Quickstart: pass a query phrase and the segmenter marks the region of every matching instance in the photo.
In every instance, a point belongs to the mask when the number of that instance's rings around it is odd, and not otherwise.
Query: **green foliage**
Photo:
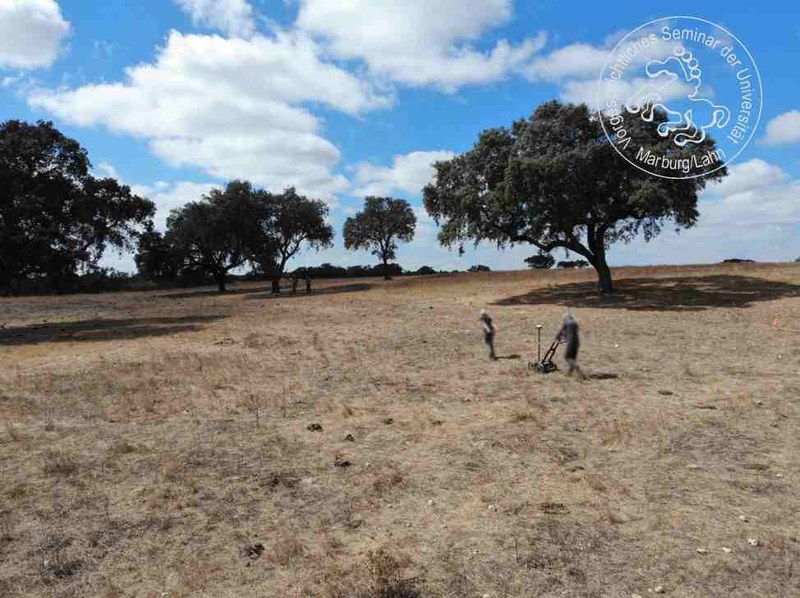
[[[78,269],[88,271],[94,268],[108,247],[113,247],[121,250],[131,248],[138,235],[151,221],[155,208],[152,202],[132,194],[129,188],[110,178],[98,179],[90,175],[91,167],[86,150],[76,141],[64,136],[50,122],[40,122],[34,125],[18,121],[8,121],[0,124],[0,286],[16,290],[25,279],[44,280],[50,289],[68,288],[78,276]]]
[[[370,196],[365,199],[364,209],[346,221],[344,228],[345,248],[351,250],[369,250],[387,267],[389,260],[395,260],[399,242],[410,242],[414,236],[416,224],[416,216],[407,201],[400,199]],[[390,278],[387,270],[385,278]]]
[[[724,169],[705,177],[681,180],[659,178],[636,169],[618,155],[606,137],[598,119],[585,105],[570,105],[553,101],[541,105],[530,118],[515,122],[512,127],[484,130],[472,149],[452,159],[436,163],[436,179],[424,189],[424,205],[433,218],[441,224],[440,241],[445,246],[459,246],[468,240],[477,243],[487,241],[500,246],[529,243],[547,252],[560,247],[581,255],[596,268],[603,292],[613,291],[606,255],[607,247],[617,241],[629,242],[641,233],[648,240],[658,234],[668,220],[680,227],[691,227],[698,219],[697,196],[709,180],[719,180],[727,173]],[[672,139],[659,136],[657,128],[667,117],[657,111],[652,123],[631,119],[628,132],[636,141],[656,150],[667,148]],[[703,143],[672,152],[682,157],[715,149],[714,141],[708,139]]]
[[[549,253],[540,251],[539,253],[524,260],[530,269],[551,269],[555,264],[555,258],[551,255]]]
[[[135,261],[138,272],[143,278],[150,280],[175,280],[179,275],[181,268],[181,263],[173,249],[160,232],[153,230],[149,230],[140,235]]]
[[[288,261],[306,245],[316,249],[330,246],[334,235],[333,228],[325,222],[328,210],[324,202],[299,195],[294,188],[288,188],[283,193],[275,194],[256,189],[247,181],[232,181],[222,190],[214,190],[207,196],[172,212],[167,222],[168,232],[164,237],[152,231],[143,236],[137,261],[141,273],[153,278],[183,276],[201,271],[212,275],[222,292],[230,272],[248,263],[253,264],[260,275],[269,277],[277,291]]]
[[[180,269],[201,269],[209,273],[217,283],[220,291],[224,291],[228,273],[248,262],[256,251],[262,251],[264,244],[261,223],[264,217],[264,206],[259,192],[254,190],[249,182],[234,181],[229,183],[224,190],[215,189],[202,199],[172,211],[167,222],[168,231],[165,240],[180,265]]]
[[[262,231],[262,245],[255,249],[252,260],[273,282],[273,291],[280,292],[280,280],[284,275],[287,263],[302,250],[305,245],[317,251],[331,246],[334,236],[333,228],[326,222],[329,207],[323,202],[299,194],[291,187],[279,194],[260,192],[259,197],[263,211],[260,222]]]
[[[473,265],[466,271],[471,273],[484,272],[490,272],[491,268],[487,266],[478,264],[480,265]]]

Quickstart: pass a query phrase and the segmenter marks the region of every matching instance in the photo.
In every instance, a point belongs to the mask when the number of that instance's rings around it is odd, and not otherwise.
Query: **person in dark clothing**
[[[492,361],[497,359],[494,344],[494,340],[497,329],[493,323],[492,319],[486,311],[487,310],[481,309],[479,318],[484,334],[484,339],[489,349],[489,357]]]
[[[567,374],[572,375],[575,371],[581,379],[586,379],[577,362],[578,352],[580,347],[579,326],[577,321],[568,311],[564,318],[562,327],[558,333],[557,337],[566,343],[565,355],[565,359],[568,365],[568,370]]]

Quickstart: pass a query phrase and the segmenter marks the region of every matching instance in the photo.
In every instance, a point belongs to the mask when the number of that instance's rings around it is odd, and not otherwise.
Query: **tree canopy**
[[[597,270],[601,291],[612,292],[613,285],[606,257],[607,248],[616,241],[630,242],[641,233],[647,241],[657,235],[668,221],[679,227],[691,227],[698,219],[697,196],[709,180],[718,180],[727,174],[724,168],[704,177],[680,180],[655,177],[632,166],[618,155],[605,135],[598,117],[584,105],[572,105],[551,101],[540,106],[530,118],[517,121],[509,128],[494,128],[482,132],[473,148],[457,157],[436,164],[436,179],[424,189],[424,201],[427,211],[442,226],[439,237],[444,246],[461,245],[468,240],[477,243],[488,241],[500,246],[529,243],[546,252],[562,247],[583,257]],[[658,127],[667,117],[656,110],[652,122],[631,118],[628,133],[644,146],[684,157],[693,153],[704,154],[716,148],[712,139],[680,149],[658,134]]]
[[[140,273],[151,278],[174,278],[178,276],[194,278],[197,273],[206,273],[214,278],[221,292],[225,291],[229,273],[247,264],[253,264],[258,272],[272,280],[273,291],[278,290],[288,262],[306,245],[316,249],[330,246],[334,235],[333,229],[325,220],[329,209],[323,202],[300,195],[291,187],[278,195],[254,188],[248,181],[232,181],[223,189],[215,189],[199,200],[172,211],[167,223],[167,233],[163,236],[155,231],[148,231],[141,239],[137,260]]]
[[[263,230],[261,226],[263,219],[263,207],[259,192],[255,191],[250,183],[242,181],[231,181],[223,190],[215,189],[198,201],[192,202],[172,211],[167,221],[168,230],[165,239],[174,255],[178,257],[182,268],[202,269],[212,275],[221,292],[225,292],[228,273],[251,260],[255,251],[264,251]]]
[[[370,196],[365,199],[363,210],[347,220],[344,227],[345,249],[369,250],[380,259],[385,270],[388,266],[388,262],[396,258],[398,242],[410,242],[415,237],[416,217],[409,203],[402,199]],[[387,269],[384,278],[390,279]]]
[[[47,278],[50,288],[61,289],[81,268],[88,270],[95,267],[109,246],[122,250],[132,248],[135,240],[151,221],[156,208],[150,200],[132,194],[130,188],[111,178],[96,178],[90,174],[91,166],[86,150],[76,141],[63,135],[49,122],[28,123],[12,120],[0,124],[0,286],[15,291],[26,278]]]
[[[261,221],[263,245],[254,252],[253,260],[266,275],[271,279],[273,292],[280,292],[280,280],[284,275],[287,263],[302,250],[304,245],[319,250],[331,246],[334,236],[333,228],[326,222],[328,207],[323,201],[311,199],[297,193],[295,188],[291,187],[279,194],[261,193],[259,197],[263,210]]]
[[[554,257],[549,253],[540,251],[539,253],[524,260],[530,269],[550,269],[554,266],[556,261]]]

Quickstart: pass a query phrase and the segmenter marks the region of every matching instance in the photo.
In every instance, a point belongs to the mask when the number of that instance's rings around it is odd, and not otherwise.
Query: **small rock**
[[[355,437],[351,434],[347,434],[345,437],[345,441],[350,442],[355,442]]]
[[[739,515],[738,519],[742,522],[747,522],[748,520],[748,518],[744,515]]]
[[[436,502],[432,499],[431,498],[428,502],[429,507],[430,506],[433,506],[435,503]]]
[[[433,420],[431,423],[431,425],[436,427],[444,425],[442,424],[444,423],[440,420]]]
[[[688,469],[693,470],[700,470],[701,468],[699,465],[695,464],[689,464],[687,467]]]
[[[323,427],[318,423],[312,423],[307,426],[307,430],[313,432],[319,432],[323,431]]]
[[[754,546],[759,546],[759,542],[758,539],[754,538],[748,538],[747,541],[749,545]]]
[[[383,420],[383,424],[386,425],[391,425],[394,423],[394,419],[392,418],[387,418]]]
[[[763,401],[759,400],[756,400],[755,403],[757,406],[761,406],[763,405]]]
[[[653,591],[657,594],[661,594],[665,593],[665,589],[664,587],[659,585],[660,586],[656,586]]]
[[[493,512],[497,512],[497,507],[494,505],[488,505],[488,510],[492,511]]]
[[[349,460],[343,459],[339,457],[336,457],[334,461],[334,465],[337,467],[344,468],[348,468],[352,466],[352,464]]]
[[[631,598],[644,598],[639,594],[635,594],[635,593],[631,595]]]
[[[727,554],[728,554],[732,553],[732,549],[727,547],[722,547],[722,551]]]
[[[708,550],[705,548],[697,548],[697,550],[696,550],[698,554],[704,555],[708,553]]]
[[[659,394],[663,396],[672,396],[675,394],[671,391],[667,390],[659,390],[658,393]]]
[[[776,476],[778,478],[782,478],[783,476],[783,474],[781,473],[777,473]]]

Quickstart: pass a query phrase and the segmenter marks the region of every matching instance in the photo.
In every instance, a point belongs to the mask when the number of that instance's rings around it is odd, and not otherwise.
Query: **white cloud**
[[[728,166],[728,175],[723,180],[708,187],[706,194],[732,196],[743,192],[761,188],[768,188],[786,182],[790,176],[780,167],[769,163],[761,159],[753,159],[742,163]]]
[[[125,81],[90,85],[71,90],[37,90],[28,97],[32,106],[47,110],[67,122],[85,126],[96,125],[149,140],[152,151],[170,165],[196,167],[217,179],[246,178],[271,190],[294,184],[302,191],[332,200],[333,194],[347,185],[344,179],[330,171],[340,159],[339,149],[319,134],[320,122],[304,105],[315,102],[354,115],[390,104],[391,98],[376,94],[369,85],[336,66],[321,61],[316,44],[302,35],[278,33],[273,39],[258,35],[249,40],[183,34],[173,31],[153,63],[129,68]]]
[[[605,79],[603,86],[599,84],[601,74],[613,51],[612,39],[599,47],[583,43],[571,44],[534,58],[521,72],[530,80],[556,82],[560,87],[560,97],[564,102],[585,103],[594,111],[607,106],[609,101],[617,105],[623,103],[645,87],[658,92],[663,101],[684,97],[693,90],[688,84],[665,77],[647,78],[644,66],[651,60],[662,59],[670,54],[672,47],[661,39],[636,55],[621,80]]]
[[[121,178],[116,168],[110,163],[106,161],[102,161],[94,167],[93,177],[102,178],[112,178],[121,181]]]
[[[576,43],[554,50],[550,54],[534,59],[523,71],[526,76],[532,79],[541,79],[549,81],[556,81],[570,77],[574,78],[587,77],[596,82],[599,78],[604,66],[611,54],[610,49],[594,47],[588,44]]]
[[[653,80],[640,78],[606,82],[601,87],[596,79],[586,80],[569,80],[564,82],[561,87],[560,96],[563,101],[574,103],[585,103],[593,110],[605,108],[612,104],[616,106],[623,104],[646,87],[651,89],[654,85]],[[693,89],[685,83],[676,80],[668,83],[664,86],[659,88],[659,94],[663,101],[678,98],[685,98]]]
[[[179,7],[190,16],[195,25],[217,29],[232,37],[241,37],[248,38],[255,34],[256,28],[253,9],[247,0],[175,0]]]
[[[399,2],[391,0],[301,0],[297,27],[327,41],[331,52],[338,58],[364,60],[373,73],[412,86],[436,86],[451,92],[464,85],[493,82],[521,69],[544,44],[545,39],[543,34],[514,46],[506,40],[499,40],[490,51],[477,50],[473,45],[486,31],[506,23],[512,16],[512,0],[406,0]]]
[[[403,194],[415,197],[419,196],[424,186],[431,182],[435,174],[434,163],[452,158],[455,154],[448,151],[420,151],[394,157],[392,166],[386,167],[367,163],[363,163],[356,166],[355,182],[356,186],[352,194],[358,196],[368,196],[372,195],[385,196],[396,194]]]
[[[166,220],[171,210],[178,208],[189,202],[198,200],[215,188],[220,186],[213,183],[201,183],[180,181],[171,183],[161,182],[150,185],[132,185],[131,190],[134,194],[148,198],[156,204],[157,212],[154,221],[157,229],[163,232],[166,230]]]
[[[1,0],[0,5],[0,68],[6,67],[28,69],[52,66],[57,58],[62,42],[69,32],[71,26],[63,17],[59,6],[55,0]]]
[[[668,230],[648,244],[640,239],[627,246],[618,244],[612,247],[611,256],[613,264],[700,263],[711,263],[735,257],[767,261],[785,261],[797,257],[793,254],[800,225],[800,180],[790,180],[788,174],[778,166],[756,159],[729,167],[730,175],[720,183],[710,187],[700,196],[699,207],[700,217],[697,225],[678,234]]]
[[[800,110],[792,110],[770,120],[767,126],[767,132],[763,142],[770,145],[778,145],[785,144],[800,143]]]

